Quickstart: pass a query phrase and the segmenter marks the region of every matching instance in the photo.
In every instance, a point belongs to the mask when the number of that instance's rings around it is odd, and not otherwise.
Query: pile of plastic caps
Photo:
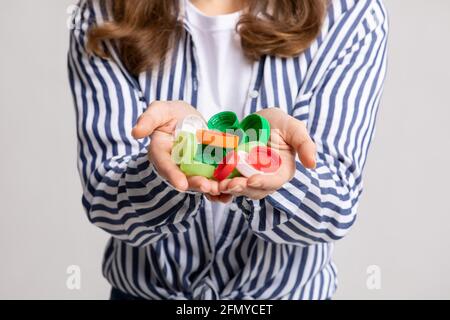
[[[225,111],[215,115],[206,123],[200,116],[192,115],[188,116],[178,123],[175,132],[175,139],[172,151],[172,159],[187,176],[201,176],[219,181],[241,176],[248,177],[257,174],[269,175],[277,172],[281,165],[281,159],[278,153],[267,146],[270,136],[270,124],[267,119],[257,114],[249,115],[240,122],[235,112]]]

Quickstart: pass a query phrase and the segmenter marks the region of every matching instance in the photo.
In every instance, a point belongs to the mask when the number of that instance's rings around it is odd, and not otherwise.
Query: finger
[[[177,123],[177,119],[173,119],[171,120],[162,126],[157,128],[158,131],[161,131],[166,133],[171,134],[175,131]]]
[[[260,111],[258,113],[269,118],[272,128],[277,130],[281,130],[284,142],[295,149],[303,165],[307,168],[316,168],[316,147],[313,141],[310,137],[307,129],[303,122],[289,115],[277,108],[268,108]],[[271,140],[276,140],[277,135],[271,135]],[[283,143],[277,143],[277,141],[271,141],[276,145],[280,146]]]
[[[243,196],[252,200],[260,200],[265,198],[271,194],[275,192],[276,191],[269,191],[258,189],[256,189],[248,187],[243,195]]]
[[[316,165],[316,146],[310,136],[304,123],[290,116],[285,136],[286,143],[293,147],[296,151],[298,155],[300,160],[305,168],[315,169]]]
[[[211,189],[211,185],[209,181],[209,180],[204,177],[198,176],[194,176],[192,177],[188,177],[187,179],[189,187],[188,188],[193,191],[204,193],[210,193]]]
[[[235,195],[233,196],[238,196],[242,195],[244,191],[247,187],[247,178],[241,177],[237,177],[235,178],[234,178],[229,181],[224,189],[221,189],[221,192],[228,194]]]
[[[210,189],[209,193],[214,196],[218,196],[222,193],[219,190],[219,183],[216,181],[212,180],[208,180],[208,181],[210,184]]]
[[[157,101],[150,104],[146,111],[139,117],[135,126],[132,130],[132,136],[136,139],[141,139],[150,136],[157,128],[162,127],[166,125],[174,119],[171,116],[170,109],[170,105],[167,103]]]
[[[268,190],[258,189],[247,186],[248,187],[244,188],[242,192],[233,194],[236,197],[242,196],[253,200],[258,200],[262,199],[275,192],[275,190]]]
[[[231,181],[231,179],[224,179],[226,180],[222,180],[219,184],[219,192],[223,192],[227,190],[228,186],[228,185]]]
[[[219,186],[217,181],[210,180],[204,177],[198,176],[194,176],[192,177],[188,177],[189,189],[195,191],[205,193],[207,193],[213,196],[217,196],[221,194],[219,191]]]
[[[227,189],[224,193],[230,194],[236,197],[243,196],[249,198],[253,200],[258,200],[262,199],[275,192],[275,190],[267,190],[256,188],[250,187],[248,184],[249,179],[241,177],[230,179],[227,184]]]
[[[181,191],[186,191],[189,185],[187,179],[185,175],[172,160],[170,152],[170,148],[166,149],[162,145],[157,152],[153,151],[155,147],[154,148],[151,143],[150,148],[150,160],[153,164],[157,170],[159,175],[166,179],[169,183],[177,189]]]
[[[176,189],[182,192],[184,192],[188,190],[188,182],[184,173],[180,171],[178,167],[172,163],[168,163],[161,167],[155,166],[159,174],[164,178]]]
[[[247,182],[247,186],[252,188],[257,189],[268,191],[275,191],[282,187],[284,183],[288,180],[283,177],[281,173],[280,174],[274,175],[263,175],[259,174],[249,177]]]
[[[274,190],[266,190],[254,188],[248,186],[244,188],[234,187],[229,191],[231,195],[235,196],[233,197],[238,197],[242,196],[253,200],[259,200],[264,198],[270,194],[274,193],[276,191]]]

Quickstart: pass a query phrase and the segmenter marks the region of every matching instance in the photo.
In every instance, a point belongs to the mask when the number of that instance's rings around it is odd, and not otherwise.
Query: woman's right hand
[[[219,191],[219,186],[217,182],[203,177],[186,177],[172,159],[171,154],[174,140],[173,133],[177,123],[189,115],[195,115],[202,117],[200,113],[194,108],[185,102],[181,101],[170,101],[164,102],[155,100],[139,118],[132,132],[133,138],[140,139],[150,136],[151,140],[149,147],[149,159],[156,169],[159,175],[165,179],[173,186],[180,191],[184,192],[189,190],[203,193],[210,199],[216,201],[227,202],[231,199],[231,195],[221,195]]]

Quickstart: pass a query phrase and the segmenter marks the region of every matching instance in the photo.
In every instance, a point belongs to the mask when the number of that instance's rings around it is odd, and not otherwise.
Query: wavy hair
[[[112,20],[101,25],[97,25],[89,30],[87,47],[90,52],[104,58],[109,56],[102,45],[103,41],[112,40],[118,44],[120,58],[129,71],[135,75],[160,63],[182,35],[183,27],[182,22],[178,20],[179,10],[179,0],[115,0],[111,2]],[[292,57],[300,54],[307,49],[320,33],[323,21],[327,10],[328,0],[245,0],[245,7],[236,28],[240,36],[243,50],[246,57],[254,61],[265,55],[270,55],[284,57]]]

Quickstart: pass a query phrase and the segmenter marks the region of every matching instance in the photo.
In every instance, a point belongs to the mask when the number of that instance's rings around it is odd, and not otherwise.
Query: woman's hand
[[[203,193],[209,198],[214,201],[221,201],[226,202],[230,200],[231,195],[221,195],[219,191],[219,186],[217,182],[203,177],[187,177],[172,160],[171,153],[174,140],[173,135],[174,130],[178,122],[189,115],[196,115],[202,117],[198,111],[187,103],[179,101],[162,102],[158,101],[152,103],[144,113],[139,118],[136,125],[133,129],[132,134],[134,138],[141,139],[150,136],[151,140],[149,147],[149,159],[156,169],[159,175],[165,179],[173,186],[177,189],[183,192],[190,190]]]
[[[256,200],[264,198],[276,191],[292,179],[295,173],[296,167],[295,163],[297,154],[304,167],[313,169],[316,165],[316,147],[309,135],[304,123],[288,115],[279,108],[270,108],[256,112],[260,115],[266,118],[271,124],[271,134],[269,146],[280,154],[282,161],[282,165],[276,175],[255,175],[249,178],[239,177],[222,181],[219,185],[219,191],[223,193],[235,196],[244,196]]]

